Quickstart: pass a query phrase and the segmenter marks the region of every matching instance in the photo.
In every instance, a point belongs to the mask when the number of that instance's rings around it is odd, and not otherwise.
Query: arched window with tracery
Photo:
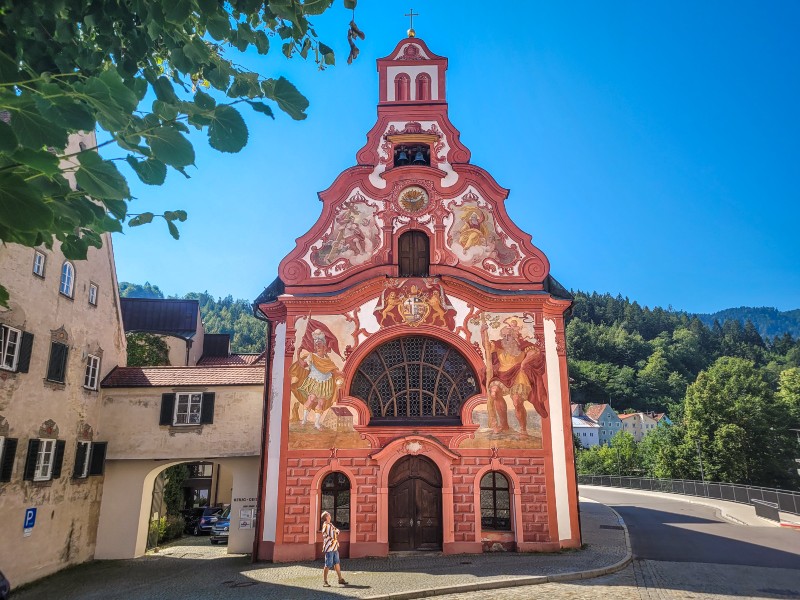
[[[416,78],[416,100],[431,100],[431,77],[426,73],[419,73]]]
[[[404,73],[400,73],[395,78],[395,100],[400,101],[408,101],[410,98],[410,78],[408,74]]]
[[[350,530],[350,482],[347,476],[341,472],[332,472],[323,479],[321,489],[321,509],[331,514],[331,521],[335,527],[341,530]]]
[[[461,408],[465,401],[479,392],[478,378],[467,359],[454,347],[442,340],[432,337],[415,335],[392,339],[376,347],[358,366],[350,390],[350,395],[361,399],[368,405],[371,415],[369,425],[461,425]]]
[[[511,531],[511,526],[511,491],[507,477],[500,472],[490,471],[481,478],[480,489],[481,529],[488,530]]]

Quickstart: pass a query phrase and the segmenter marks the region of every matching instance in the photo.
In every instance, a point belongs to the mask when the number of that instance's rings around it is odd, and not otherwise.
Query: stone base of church
[[[352,558],[375,557],[383,557],[388,556],[389,548],[388,543],[366,542],[361,542],[357,543],[351,543],[349,557]]]
[[[516,551],[521,553],[548,552],[558,552],[559,550],[572,546],[565,546],[557,542],[516,542]]]
[[[482,553],[483,550],[481,542],[452,542],[443,544],[443,554],[467,554]]]

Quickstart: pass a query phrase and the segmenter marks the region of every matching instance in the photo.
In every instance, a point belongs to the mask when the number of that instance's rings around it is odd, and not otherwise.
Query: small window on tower
[[[400,236],[398,243],[398,255],[399,277],[427,277],[429,273],[430,252],[429,245],[429,238],[424,232],[418,231],[408,231]]]
[[[400,73],[395,78],[395,101],[408,101],[410,98],[410,78],[408,74],[404,73]]]
[[[420,73],[416,78],[415,82],[416,84],[416,100],[421,101],[426,101],[431,99],[431,77],[426,73]]]

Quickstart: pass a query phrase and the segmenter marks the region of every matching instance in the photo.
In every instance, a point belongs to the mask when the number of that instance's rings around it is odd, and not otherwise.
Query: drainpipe
[[[270,357],[272,353],[272,328],[271,323],[261,311],[257,307],[253,315],[258,319],[266,322],[267,326],[266,337],[265,371],[264,398],[262,414],[262,431],[260,451],[259,472],[255,529],[251,562],[257,562],[258,549],[260,538],[260,533],[263,528],[263,500],[264,478],[266,463],[266,449],[268,426],[268,417],[271,364]]]

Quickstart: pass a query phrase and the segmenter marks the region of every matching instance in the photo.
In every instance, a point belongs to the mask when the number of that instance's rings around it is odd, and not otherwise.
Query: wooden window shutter
[[[10,481],[14,463],[18,440],[13,438],[6,438],[3,443],[2,454],[2,463],[0,463],[0,482],[6,482]]]
[[[200,424],[213,424],[215,403],[215,393],[203,393]]]
[[[83,466],[85,463],[88,447],[86,443],[80,443],[80,442],[76,444],[76,453],[74,461],[73,473],[72,478],[79,478],[83,477]]]
[[[40,442],[38,439],[31,439],[29,442],[24,471],[22,480],[33,481],[36,469],[36,465]]]
[[[17,372],[27,373],[29,369],[32,352],[32,348],[34,335],[27,332],[22,332],[22,336],[17,366]]]
[[[166,394],[162,394],[162,399],[160,417],[159,425],[172,425],[176,398],[176,394]]]
[[[64,456],[64,452],[66,443],[64,440],[56,440],[53,462],[52,479],[56,479],[60,478],[62,470]]]
[[[104,475],[104,466],[107,448],[107,442],[96,442],[92,444],[91,451],[88,475]]]
[[[52,342],[51,347],[50,358],[48,366],[47,380],[62,383],[65,381],[65,375],[68,352],[68,346],[58,342]]]

